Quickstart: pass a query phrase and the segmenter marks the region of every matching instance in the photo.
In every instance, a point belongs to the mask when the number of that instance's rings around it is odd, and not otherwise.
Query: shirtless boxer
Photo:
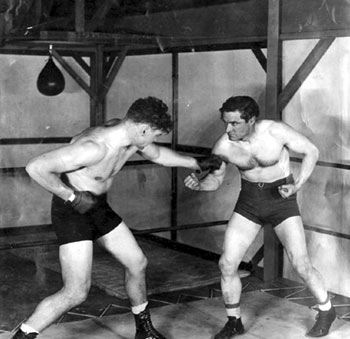
[[[193,170],[207,170],[211,168],[210,157],[198,159],[180,154],[168,148],[159,146],[153,143],[157,138],[171,130],[171,119],[167,113],[168,107],[160,100],[153,97],[135,100],[122,121],[115,120],[101,127],[89,128],[73,138],[70,144],[32,159],[26,167],[28,174],[39,184],[53,195],[51,216],[53,226],[59,242],[59,253],[63,282],[63,288],[39,303],[34,312],[21,326],[12,338],[19,339],[33,339],[56,319],[85,300],[91,284],[91,277],[93,246],[94,239],[125,267],[125,288],[130,301],[136,324],[136,332],[135,339],[164,339],[164,336],[154,329],[151,321],[148,307],[145,278],[147,260],[131,232],[118,214],[111,209],[107,202],[107,192],[112,184],[113,178],[133,154],[138,153],[152,162],[169,167],[177,166],[189,168]]]
[[[221,136],[213,147],[212,153],[220,156],[224,161],[219,170],[215,170],[200,180],[193,173],[185,179],[185,185],[192,190],[205,191],[217,190],[223,182],[227,164],[232,164],[238,167],[241,177],[241,191],[232,216],[229,221],[224,240],[223,251],[219,264],[221,272],[221,285],[228,321],[222,330],[216,335],[214,339],[228,339],[244,332],[240,310],[241,282],[238,273],[238,266],[247,250],[254,240],[264,223],[271,223],[284,248],[292,265],[318,302],[319,313],[316,323],[307,335],[311,337],[320,337],[328,334],[330,327],[337,315],[331,303],[321,275],[311,264],[307,250],[303,226],[296,199],[296,194],[312,173],[319,155],[318,149],[305,137],[284,123],[270,120],[257,120],[259,113],[258,105],[252,98],[245,96],[236,96],[228,99],[220,109],[222,119],[226,128],[226,133]],[[303,158],[299,173],[294,181],[290,171],[289,151],[302,154]]]

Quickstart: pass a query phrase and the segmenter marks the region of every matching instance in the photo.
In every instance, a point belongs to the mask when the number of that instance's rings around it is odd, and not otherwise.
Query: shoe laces
[[[149,318],[148,319],[144,319],[142,322],[143,327],[147,333],[153,333],[154,329],[155,330],[152,324],[152,323]]]
[[[147,334],[148,335],[153,335],[157,336],[157,332],[153,326],[153,325],[150,318],[148,314],[143,315],[143,313],[140,318],[140,329],[142,328]]]

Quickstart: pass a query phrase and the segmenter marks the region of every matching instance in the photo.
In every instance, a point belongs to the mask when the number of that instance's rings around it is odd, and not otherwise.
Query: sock
[[[25,333],[25,334],[34,333],[39,333],[39,332],[35,330],[35,329],[30,326],[23,323],[22,323],[20,327],[21,331]]]
[[[145,303],[135,306],[133,306],[131,307],[132,313],[136,315],[144,311],[146,308],[148,304],[148,301],[145,302]]]
[[[328,298],[326,302],[322,304],[318,304],[318,309],[322,311],[329,311],[331,309],[332,305],[330,299]]]
[[[228,317],[236,317],[237,319],[241,317],[240,304],[241,303],[237,303],[235,304],[225,304],[226,312]]]

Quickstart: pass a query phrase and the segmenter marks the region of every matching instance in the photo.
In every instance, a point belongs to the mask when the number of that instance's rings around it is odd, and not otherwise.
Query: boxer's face
[[[158,138],[164,134],[161,130],[155,129],[149,126],[147,126],[142,130],[142,134],[139,141],[140,143],[140,145],[138,146],[144,147],[156,141],[157,139]]]
[[[250,133],[253,125],[255,121],[255,118],[251,118],[248,122],[241,118],[241,112],[237,111],[229,112],[223,112],[222,116],[222,120],[223,120],[226,126],[226,132],[228,136],[229,140],[234,141],[244,140]]]

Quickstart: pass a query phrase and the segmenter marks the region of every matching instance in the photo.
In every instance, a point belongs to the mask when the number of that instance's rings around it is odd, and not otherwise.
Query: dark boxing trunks
[[[262,225],[265,223],[269,223],[274,227],[278,225],[288,218],[294,216],[300,216],[300,214],[295,194],[287,198],[282,198],[278,190],[279,186],[284,184],[293,183],[294,181],[292,175],[289,176],[271,183],[256,183],[247,181],[242,179],[241,182],[241,189],[234,211],[235,212],[258,224]]]
[[[73,209],[70,205],[65,203],[62,199],[56,196],[53,196],[51,210],[52,224],[57,236],[60,245],[85,240],[94,240],[108,233],[118,226],[122,222],[122,218],[110,207],[107,201],[107,194],[102,194],[104,195],[98,196],[98,204],[95,206],[85,214],[81,214]],[[65,183],[68,183],[66,178],[62,178]]]

